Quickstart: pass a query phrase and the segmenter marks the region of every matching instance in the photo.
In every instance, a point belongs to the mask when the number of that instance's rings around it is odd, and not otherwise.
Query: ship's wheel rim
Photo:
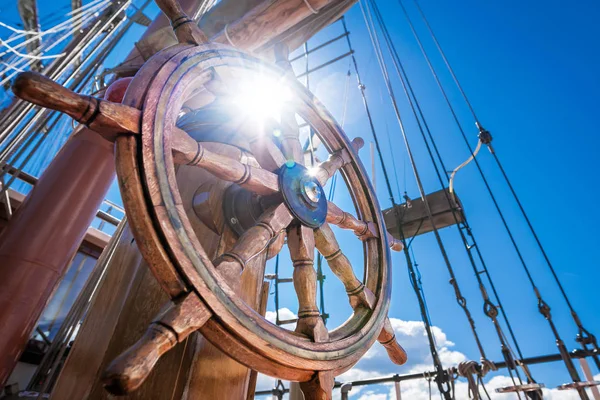
[[[374,342],[381,328],[389,306],[389,285],[390,271],[389,252],[385,239],[369,239],[364,246],[367,259],[365,284],[373,289],[378,299],[373,312],[360,312],[331,334],[333,342],[317,343],[300,339],[295,335],[270,323],[235,296],[216,271],[197,239],[182,206],[177,207],[178,193],[168,140],[168,131],[174,125],[182,100],[175,95],[184,91],[186,84],[193,79],[191,74],[209,66],[229,65],[258,68],[280,75],[282,71],[240,51],[218,45],[205,45],[192,48],[185,48],[158,69],[154,80],[146,92],[143,109],[141,163],[139,170],[148,191],[157,190],[161,202],[155,207],[151,199],[146,198],[147,207],[155,221],[175,267],[186,281],[193,287],[216,315],[218,322],[238,342],[242,342],[258,354],[275,363],[297,367],[299,361],[309,370],[345,369],[357,361]],[[339,147],[351,148],[348,140],[339,126],[319,101],[298,82],[288,81],[295,93],[299,94],[310,115],[302,115],[315,129],[330,152]],[[351,177],[358,178],[364,198],[359,199],[350,191],[358,210],[375,222],[379,229],[379,237],[384,238],[382,214],[376,201],[365,202],[365,198],[375,200],[375,196],[363,166],[353,154],[353,162],[343,168],[342,175],[348,185]],[[224,347],[223,343],[214,343],[226,338],[218,337],[215,329],[207,329],[202,331],[217,347]],[[167,113],[156,112],[158,107],[164,107]],[[149,190],[148,186],[157,182],[158,186]],[[379,267],[373,263],[382,263]]]

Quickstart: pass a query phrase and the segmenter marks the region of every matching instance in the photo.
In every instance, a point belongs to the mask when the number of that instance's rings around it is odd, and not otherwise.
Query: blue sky
[[[467,1],[459,3],[422,1],[422,6],[481,121],[494,135],[494,146],[575,307],[588,329],[596,332],[600,327],[596,311],[600,303],[595,290],[599,276],[594,245],[598,237],[593,228],[599,216],[586,206],[592,204],[598,180],[597,136],[593,134],[597,119],[599,79],[596,73],[599,62],[596,41],[600,32],[595,22],[600,12],[597,4],[579,2],[566,7],[556,2],[523,4],[516,2],[499,3]],[[535,299],[512,247],[474,166],[470,165],[457,175],[456,187],[525,356],[555,353],[556,347],[547,323],[538,312]],[[467,158],[469,154],[398,6],[395,1],[378,1],[447,166],[453,168]],[[386,163],[391,172],[393,158],[397,166],[401,189],[414,199],[418,192],[409,168],[397,124],[358,7],[354,7],[347,15],[347,22],[379,134],[387,144],[386,131],[390,135],[392,147],[384,146]],[[480,358],[464,316],[455,299],[441,255],[432,235],[424,235],[414,241],[414,252],[422,274],[432,320],[469,359]],[[569,349],[575,348],[575,329],[567,309],[488,151],[483,149],[478,159],[500,203],[544,298],[551,305],[553,316]],[[441,231],[461,286],[490,359],[501,360],[498,342],[490,322],[483,314],[476,282],[455,228]],[[339,120],[342,114],[342,95],[348,63],[341,61],[333,67],[311,78],[311,87]],[[404,255],[394,254],[393,300],[390,315],[405,320],[420,320],[417,304],[407,277]],[[474,147],[477,132],[472,119],[416,13],[412,1],[405,1]],[[427,192],[438,190],[439,186],[399,84],[395,80],[394,87],[420,172]],[[360,136],[371,139],[353,76],[345,130],[349,137]],[[532,367],[533,375],[551,387],[568,380],[564,367],[557,364]],[[330,314],[339,309],[345,295],[329,273],[326,306]],[[382,175],[377,163],[378,195],[383,208],[390,206]],[[309,60],[313,66],[345,51],[343,44]],[[346,235],[343,248],[359,260],[358,250],[352,248],[351,235]],[[340,32],[333,27],[311,42],[315,45]],[[362,158],[369,169],[370,162],[368,150],[362,150]],[[384,368],[386,372],[397,371],[402,373],[403,369]],[[346,197],[335,197],[350,207]]]
[[[600,219],[595,209],[598,192],[598,111],[600,86],[598,49],[600,5],[592,1],[569,2],[480,2],[472,0],[445,2],[422,0],[421,4],[482,123],[494,136],[493,144],[586,328],[599,334],[597,283],[600,277],[596,252]],[[538,312],[534,296],[473,164],[458,173],[455,185],[526,357],[557,352],[547,323]],[[378,1],[447,167],[452,168],[468,158],[468,153],[396,1]],[[415,199],[419,195],[409,167],[399,131],[358,6],[345,16],[379,135],[383,140],[386,165],[394,177],[392,159],[396,164],[400,190]],[[432,321],[467,359],[479,358],[464,315],[456,303],[441,256],[432,234],[416,238],[412,247],[421,271]],[[567,309],[489,153],[483,148],[478,158],[507,217],[545,300],[550,304],[554,318],[569,349],[575,348],[575,329]],[[482,312],[481,300],[470,265],[454,227],[441,231],[460,285],[474,317],[490,359],[501,360],[500,349],[491,324]],[[347,58],[311,76],[311,88],[336,117],[341,120],[348,62]],[[415,297],[408,280],[403,254],[392,255],[394,265],[393,294],[390,316],[405,321],[420,321]],[[413,0],[404,0],[458,112],[473,147],[477,132],[471,117],[415,11]],[[397,80],[394,87],[426,191],[433,192],[440,188]],[[345,126],[348,136],[372,141],[353,72],[350,82]],[[326,311],[331,315],[330,328],[343,321],[350,313],[342,287],[326,266]],[[558,363],[531,368],[535,377],[551,386],[568,381],[565,369]],[[360,272],[361,250],[351,232],[337,232],[343,248]],[[311,67],[348,50],[344,41],[310,56]],[[390,205],[378,162],[376,169],[377,192],[383,209]],[[110,58],[109,64],[119,62],[141,29],[136,29]],[[314,46],[342,32],[339,23],[316,36],[308,45]],[[16,22],[13,2],[3,1],[0,7],[4,13],[3,21]],[[409,367],[396,368],[389,364],[368,367],[381,373],[405,373]],[[352,210],[347,194],[339,184],[335,199],[348,210]],[[296,310],[291,285],[282,298],[288,308]],[[360,156],[369,170],[371,162],[368,149],[363,149]],[[118,198],[118,190],[113,186],[109,198]],[[388,388],[379,388],[374,393],[387,393]],[[47,5],[42,5],[42,13],[51,11]],[[396,200],[400,197],[394,184]],[[295,68],[304,69],[301,61]],[[154,6],[149,15],[158,12]]]

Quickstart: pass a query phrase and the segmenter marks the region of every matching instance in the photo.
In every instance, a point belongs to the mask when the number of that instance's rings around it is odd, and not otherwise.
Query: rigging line
[[[542,298],[540,293],[534,282],[530,272],[525,262],[509,227],[503,215],[479,164],[476,158],[474,160],[476,165],[491,197],[494,203],[496,209],[500,217],[530,282],[533,290],[538,300],[538,307],[541,314],[546,318],[555,337],[558,348],[564,363],[572,379],[576,382],[580,380],[579,375],[572,361],[569,357],[565,346],[552,319],[549,306]],[[462,135],[465,142],[472,154],[473,150],[459,121],[452,105],[433,67],[405,9],[402,3],[402,0],[398,0],[409,23],[412,31],[419,44],[422,52],[426,59],[431,71],[434,76],[439,87],[442,92]],[[459,88],[472,112],[474,118],[481,134],[487,132],[480,124],[475,114],[441,48],[430,26],[416,0],[414,0],[421,14],[424,19],[440,53],[443,57],[449,70],[453,75],[455,82]],[[578,388],[577,390],[581,399],[588,399],[588,396],[584,389]]]
[[[431,322],[431,317],[430,312],[428,307],[427,298],[425,294],[424,287],[422,281],[422,275],[417,261],[414,252],[414,248],[411,247],[410,252],[411,250],[412,257],[414,261],[414,266],[416,274],[416,281],[418,289],[420,292],[424,302],[427,319]],[[435,346],[438,347],[437,341],[434,334],[433,338]]]
[[[413,89],[395,46],[392,41],[388,30],[379,11],[377,6],[374,11],[380,23],[388,46],[395,63],[396,70],[401,82],[403,89],[413,113],[430,158],[433,164],[441,186],[444,190],[444,183],[430,146],[424,132],[423,125],[427,131],[432,142],[435,147],[441,165],[444,166],[434,140]],[[469,250],[470,247],[463,232],[458,225],[459,222],[456,214],[456,210],[453,206],[452,211],[460,235],[467,251],[471,265],[481,289],[485,306],[497,308],[490,303],[481,278],[477,272],[477,267],[473,258]],[[468,162],[465,162],[455,170],[450,178],[450,191],[452,194],[452,177],[458,169],[462,168]],[[449,198],[446,192],[447,201],[452,204]],[[424,120],[422,126],[420,119]],[[502,344],[502,337],[499,338]],[[498,321],[493,321],[496,325]]]
[[[89,17],[93,11],[97,10],[96,12],[102,11],[103,6],[105,8],[109,6],[109,0],[102,0],[102,3],[95,6],[91,9],[82,14],[71,17],[47,30],[42,31],[38,32],[27,33],[23,33],[9,37],[8,39],[3,41],[3,43],[10,43],[18,39],[31,35],[30,38],[18,44],[15,48],[20,48],[33,41],[41,39],[43,36],[54,33],[57,33],[68,28],[69,25],[79,19]],[[0,56],[7,54],[7,52],[2,52]],[[0,26],[4,26],[7,25],[0,22]]]
[[[562,284],[530,220],[496,153],[491,144],[487,143],[489,149],[493,156],[528,226],[536,243],[542,254],[544,259],[554,278],[564,299],[568,306],[574,321],[579,330],[577,340],[586,348],[585,341],[593,345],[597,351],[599,348],[595,336],[584,328],[566,293]],[[469,109],[480,132],[485,131],[482,126],[472,106],[440,44],[419,3],[418,0],[413,0],[445,64]],[[593,359],[600,370],[600,359],[595,355]],[[584,333],[588,337],[583,337]],[[406,16],[406,9],[404,11]]]
[[[89,63],[83,73],[78,76],[71,88],[79,93],[90,80],[93,76],[93,71],[98,69],[111,50],[114,44],[118,42],[133,24],[133,19],[120,20],[116,25],[112,27],[105,38],[99,43],[95,47],[87,56],[86,61],[80,65],[84,65],[88,60],[96,51],[114,32],[119,32],[111,40],[110,44],[104,47],[100,53]],[[7,184],[1,189],[0,194],[7,190],[18,176],[43,143],[48,138],[51,131],[56,124],[61,118],[60,114],[54,121],[43,130],[42,136],[26,156],[25,160],[16,168],[16,172],[11,173],[11,177]],[[35,133],[57,113],[52,111],[48,112],[46,111],[37,118],[32,119],[25,129],[29,128],[29,126]],[[25,152],[39,135],[31,135],[30,139],[23,145],[9,163],[15,167],[15,162],[21,158]],[[1,172],[0,176],[4,176],[7,170]],[[119,28],[122,23],[125,23],[125,27]],[[72,71],[71,75],[76,74],[77,71]],[[143,8],[147,6],[149,2],[148,0]]]
[[[37,55],[33,55],[19,52],[15,47],[10,46],[7,42],[0,39],[0,46],[4,46],[8,49],[7,51],[23,59],[40,60],[48,59],[52,59],[61,57],[66,53],[61,53],[53,55],[43,55],[41,56]]]
[[[74,59],[80,56],[84,50],[92,43],[85,40],[91,35],[96,35],[111,24],[113,20],[130,2],[126,2],[121,7],[113,13],[106,12],[100,17],[94,25],[90,27],[87,33],[75,43],[73,50],[69,53],[69,57],[52,64],[49,66],[47,74],[51,79],[55,79],[66,71],[66,68],[72,63]],[[23,133],[26,128],[22,128],[8,146],[3,149],[0,156],[0,165],[4,165],[9,157],[16,151],[16,148],[28,137]],[[20,118],[34,107],[30,104],[23,106],[23,110],[19,116],[11,121],[8,125],[13,127],[22,122]],[[45,112],[40,109],[35,113],[34,118],[37,118]],[[0,136],[5,135],[11,132],[12,128],[6,128]],[[20,102],[16,104],[24,104],[24,102]],[[104,17],[108,20],[103,21]],[[98,31],[95,30],[99,27]]]
[[[398,1],[408,22],[412,32],[431,71],[443,96],[445,99],[461,134],[472,155],[474,152],[467,138],[464,130],[461,124],[445,90],[439,78],[423,45],[419,36],[414,28],[414,26],[401,0]],[[474,162],[481,176],[489,194],[505,228],[520,261],[525,268],[525,271],[530,282],[535,289],[535,286],[531,275],[527,267],[505,218],[493,193],[477,159],[475,157]]]
[[[396,188],[398,193],[398,197],[401,198],[401,194],[397,169],[395,158],[392,153],[392,163],[396,184]],[[388,140],[388,144],[390,149],[394,148],[393,147],[389,130],[389,126],[387,121],[384,117],[386,136]],[[382,87],[378,87],[380,98],[380,103],[382,107],[384,106],[383,95],[381,88]],[[405,176],[405,184],[406,182],[406,174]]]
[[[471,254],[471,249],[474,247],[482,266],[482,270],[486,275],[495,298],[516,348],[520,358],[524,358],[517,341],[517,340],[494,283],[492,279],[486,264],[467,220],[466,214],[462,211],[463,223],[463,228],[459,225],[456,213],[458,210],[452,208],[454,218],[457,224],[457,228],[469,256],[472,266],[476,265]],[[442,170],[447,180],[449,180],[448,171],[444,163],[440,152],[432,134],[419,102],[414,91],[397,53],[392,41],[392,49],[402,71],[409,92],[414,100],[414,104],[422,121],[432,146]],[[444,183],[426,138],[424,137],[425,144],[439,179],[442,189],[446,188]],[[473,242],[472,247],[468,242],[463,229]],[[406,166],[404,166],[404,177],[406,186]],[[447,193],[445,193],[449,204],[452,204]],[[479,274],[475,268],[475,274],[478,279]],[[412,109],[412,102],[409,95],[408,97]],[[419,117],[415,117],[419,124]]]
[[[52,43],[52,44],[43,50],[48,51],[55,47],[66,39],[71,36],[71,33],[75,31],[81,27],[86,23],[94,19],[93,16],[90,16],[85,19],[79,22],[73,29],[62,36],[57,40]],[[28,66],[33,64],[34,60],[28,60],[20,58],[22,59],[17,60],[16,64],[24,64],[24,66]],[[3,85],[15,76],[16,72],[11,74],[4,79],[0,82],[0,86]],[[39,48],[37,52],[41,51]],[[56,59],[59,60],[59,58]]]
[[[421,8],[418,0],[413,0],[437,48],[446,66],[459,90],[469,109],[475,121],[479,122],[475,112],[462,87],[458,79],[445,54],[424,13]]]
[[[456,173],[470,163],[476,156],[480,150],[481,148],[482,142],[483,141],[479,140],[473,154],[470,155],[468,159],[455,168],[452,172],[449,181],[449,192],[453,195],[455,202],[456,200],[454,192],[454,180]]]
[[[437,374],[436,379],[436,383],[440,392],[446,400],[450,400],[450,388],[448,385],[448,375],[442,364],[438,353],[434,335],[431,328],[431,323],[425,308],[424,301],[419,291],[415,289],[415,292],[419,305],[421,315],[425,328],[428,339],[429,347],[435,369]],[[379,158],[384,175],[387,188],[394,211],[401,241],[406,244],[395,202],[391,185],[388,176],[387,171],[380,149],[379,143],[372,116],[368,104],[365,93],[365,86],[362,82],[354,53],[352,53],[351,57],[365,111],[369,122],[370,129],[378,150]],[[404,252],[411,283],[416,279],[412,260],[408,250],[405,245]],[[345,32],[348,32],[344,15],[341,20]],[[352,45],[348,34],[346,36],[347,43],[350,49],[352,49]],[[362,11],[363,9],[362,3],[358,1]],[[369,31],[369,26],[367,23],[367,28]]]
[[[587,345],[591,344],[596,350],[600,349],[595,336],[584,327],[565,290],[557,274],[555,269],[548,256],[524,208],[495,151],[491,144],[487,145],[516,202],[533,236],[560,291],[570,311],[572,317],[579,331],[576,340],[581,343],[582,347],[587,350]],[[597,354],[593,358],[598,369],[600,369],[600,360]]]
[[[279,325],[280,321],[279,314],[279,292],[278,288],[279,270],[279,252],[276,257],[275,264],[275,288],[274,299],[276,314],[276,325]]]
[[[36,61],[27,61],[27,59],[31,60],[42,59],[49,59],[60,58],[66,54],[62,53],[56,56],[39,56],[37,55],[50,50],[63,41],[82,26],[94,18],[93,16],[86,16],[85,18],[78,22],[66,33],[57,39],[53,38],[53,40],[49,46],[41,46],[36,49],[30,54],[24,54],[15,50],[22,47],[23,47],[28,43],[36,39],[27,40],[13,47],[10,46],[0,39],[0,45],[3,45],[9,49],[0,53],[0,57],[10,53],[13,53],[8,60],[13,63],[6,66],[15,69],[15,67],[23,68],[32,64]],[[9,78],[10,79],[16,74],[12,74]],[[107,6],[103,8],[105,9],[109,6]]]
[[[476,343],[482,358],[486,359],[485,351],[476,330],[475,323],[467,306],[467,301],[462,294],[458,285],[453,268],[438,230],[434,223],[432,214],[424,189],[416,163],[404,126],[395,97],[383,57],[381,56],[379,60],[380,67],[384,72],[386,86],[393,104],[394,109],[409,159],[418,188],[421,195],[427,216],[430,222],[437,242],[449,274],[451,278],[450,283],[454,289],[457,302],[463,310],[468,321]],[[374,46],[380,47],[379,40],[375,31],[372,34],[370,31],[371,40]],[[377,6],[373,0],[369,1],[374,9],[378,10]],[[383,21],[379,20],[380,29],[384,25]],[[367,11],[370,17],[370,11],[367,6]],[[388,45],[388,50],[391,52]],[[380,55],[382,50],[379,50]]]
[[[396,68],[398,75],[399,75],[403,85],[404,91],[408,99],[411,104],[412,109],[416,119],[419,124],[422,136],[428,149],[429,154],[433,163],[443,188],[444,186],[432,153],[426,139],[413,104],[411,99],[406,88],[406,84],[411,85],[400,61],[397,53],[395,47],[391,41],[391,38],[388,31],[387,32],[387,27],[383,24],[382,29],[386,38],[387,45],[393,50],[393,56],[395,56],[397,61],[400,66],[402,73]],[[507,348],[504,342],[505,338],[502,332],[502,330],[496,319],[497,312],[497,308],[489,301],[488,297],[480,277],[478,273],[471,254],[470,254],[468,245],[464,236],[460,228],[457,226],[458,230],[462,237],[474,271],[479,283],[485,303],[484,304],[488,307],[485,307],[496,314],[494,315],[490,315],[486,312],[487,315],[491,317],[492,321],[498,332],[498,337],[500,341],[503,350]],[[515,386],[516,384],[514,377],[513,372],[509,368],[509,373],[512,381]],[[415,98],[415,102],[417,102],[417,107],[421,110],[413,91],[411,86],[409,86],[412,94]],[[382,21],[381,15],[377,9],[374,11],[378,13],[378,20]],[[521,384],[522,382],[518,370],[516,370],[517,376]],[[453,210],[453,214],[455,219],[458,225],[458,220],[456,217],[455,210]],[[505,359],[509,365],[513,365],[510,359]],[[403,74],[407,82],[405,83],[403,79]],[[426,124],[424,117],[421,113],[421,116]],[[519,400],[521,397],[519,393],[517,393]],[[414,236],[408,246],[412,243]],[[411,251],[413,251],[414,256],[414,251],[411,246]],[[448,198],[449,204],[451,200]],[[506,356],[506,352],[502,353]],[[448,196],[447,192],[445,196]],[[484,389],[485,392],[485,386]]]
[[[466,214],[462,213],[464,226],[467,233],[473,240],[473,246],[470,246],[461,227],[456,214],[457,210],[452,208],[453,216],[457,225],[457,229],[464,244],[472,267],[477,279],[484,302],[486,314],[492,321],[496,329],[501,345],[503,349],[510,349],[511,355],[516,356],[511,347],[506,345],[506,338],[496,318],[497,315],[497,308],[500,308],[504,320],[520,357],[523,358],[522,354],[515,335],[490,275],[485,262],[479,249],[466,219]],[[404,91],[408,99],[418,124],[432,162],[436,170],[442,189],[444,189],[444,184],[427,140],[414,107],[415,104],[424,126],[431,141],[439,162],[448,180],[448,174],[437,146],[408,77],[386,27],[384,27],[384,32],[393,51],[393,55],[398,63],[401,73],[398,71],[403,85]],[[471,251],[474,246],[481,262],[483,270],[487,275],[492,291],[499,306],[497,307],[490,302],[479,272],[475,264]],[[518,370],[515,370],[520,383],[521,379]],[[445,194],[449,203],[452,204],[447,192]],[[513,374],[509,367],[509,373],[514,382]],[[507,359],[507,365],[515,365]],[[414,105],[410,95],[408,94],[409,90],[414,100]],[[506,352],[503,352],[506,359]]]
[[[308,41],[304,43],[305,61],[305,77],[306,75],[305,84],[307,90],[310,90],[309,81],[309,70],[308,47]],[[308,125],[308,140],[310,148],[310,156],[311,166],[314,166],[315,162],[314,148],[313,143],[312,137],[313,135],[313,131],[312,126]]]
[[[555,279],[560,291],[566,302],[572,314],[576,314],[575,310],[571,303],[563,286],[560,281],[558,276],[546,252],[543,247],[539,238],[533,227],[531,222],[526,213],[523,206],[516,193],[514,188],[505,171],[494,149],[490,145],[490,150],[510,190],[513,195],[520,210],[523,215],[526,222],[531,231],[536,242],[542,253],[545,260],[549,267],[552,274]]]

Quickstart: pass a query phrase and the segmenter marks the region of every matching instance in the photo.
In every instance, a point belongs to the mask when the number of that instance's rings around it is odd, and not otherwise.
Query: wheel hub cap
[[[287,206],[295,217],[304,225],[314,228],[321,226],[325,221],[327,213],[327,202],[322,187],[315,177],[310,175],[305,167],[292,161],[289,161],[282,166],[279,175],[279,182],[282,195]]]

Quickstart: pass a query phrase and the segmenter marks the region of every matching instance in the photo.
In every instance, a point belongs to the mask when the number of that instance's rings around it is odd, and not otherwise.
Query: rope
[[[453,208],[452,213],[457,226],[457,230],[464,244],[472,268],[481,288],[485,288],[484,287],[481,277],[472,254],[474,248],[482,267],[481,273],[485,273],[497,303],[520,358],[524,358],[511,325],[511,324],[505,311],[486,263],[477,244],[476,239],[468,223],[466,213],[460,212],[463,220],[460,224],[457,215],[458,210]],[[422,127],[420,123],[419,118],[415,115],[429,155],[436,172],[442,189],[446,188],[441,174],[428,142],[423,132],[423,127],[426,131],[441,168],[445,175],[447,180],[449,179],[448,170],[445,165],[414,91],[400,60],[394,46],[393,45],[392,49],[395,56],[402,71],[401,78],[402,84],[407,87],[411,95],[406,94],[414,114],[414,108],[415,105],[423,125]],[[398,1],[409,24],[409,26],[431,69],[431,65],[419,37],[405,8],[401,0]],[[473,244],[469,244],[466,236],[470,237]],[[446,194],[447,200],[451,204],[450,197]],[[431,70],[436,78],[435,70]],[[509,368],[509,372],[512,378],[512,372]],[[414,98],[414,105],[412,101],[411,96]]]
[[[493,194],[481,169],[476,159],[475,162],[502,221],[529,280],[538,301],[538,308],[541,314],[546,318],[555,337],[558,348],[564,363],[571,377],[575,381],[579,381],[579,375],[554,324],[552,318],[549,307],[542,297],[523,258],[519,248]],[[491,142],[491,137],[487,131],[481,126],[473,108],[459,82],[436,37],[417,0],[414,1],[423,19],[436,46],[464,99],[472,114],[476,124],[480,132],[480,139],[482,134],[486,134]],[[457,118],[453,108],[431,64],[426,56],[430,68],[449,106],[465,142],[469,149],[473,153],[460,123]],[[582,399],[587,399],[588,397],[584,389],[578,388],[578,393]],[[519,203],[516,193],[513,190],[513,195]],[[494,153],[493,148],[487,143],[493,155]],[[578,318],[572,314],[576,323],[578,322]],[[510,184],[506,175],[504,173],[504,178]],[[421,49],[425,56],[424,48],[421,45]],[[550,269],[554,273],[553,267],[549,264]],[[536,237],[532,227],[530,224],[530,228]],[[600,361],[596,360],[596,361],[600,367]],[[541,241],[537,244],[541,247]],[[496,158],[497,164],[501,166]],[[524,209],[520,210],[524,213]]]
[[[233,42],[230,37],[228,31],[228,25],[230,24],[226,24],[223,30],[228,43],[233,47],[237,47]]]
[[[466,361],[459,363],[457,369],[458,375],[466,378],[469,386],[470,397],[474,399],[479,400],[480,396],[479,390],[479,386],[482,386],[487,397],[489,400],[490,397],[483,383],[483,378],[491,371],[496,371],[497,369],[496,365],[492,362],[486,359],[482,359],[480,364],[475,361]]]
[[[450,400],[449,391],[447,384],[447,375],[444,370],[436,348],[435,341],[431,328],[431,322],[426,312],[424,303],[424,299],[421,294],[416,288],[416,276],[413,264],[407,247],[405,246],[404,251],[411,282],[418,301],[421,315],[425,328],[434,365],[439,378],[436,382],[440,392],[446,400]],[[351,54],[351,58],[357,79],[357,85],[360,91],[365,111],[369,122],[369,126],[377,149],[389,196],[392,203],[400,237],[403,243],[406,244],[395,202],[391,185],[381,151],[377,134],[374,125],[373,120],[366,97],[365,92],[366,87],[362,82],[354,54]],[[344,16],[341,19],[345,33],[348,32]],[[349,48],[352,49],[350,38],[346,34],[346,38]],[[359,3],[362,11],[363,8],[362,3]],[[366,28],[369,29],[368,23]]]
[[[489,149],[515,200],[530,230],[557,285],[570,311],[572,317],[578,329],[578,333],[576,341],[580,343],[585,350],[587,350],[587,345],[591,344],[596,351],[600,350],[595,336],[585,329],[574,308],[556,272],[526,212],[495,151],[492,146],[488,144]],[[592,357],[598,369],[600,369],[600,359],[596,353]]]
[[[468,107],[475,120],[478,121],[478,119],[472,106],[466,95],[444,52],[425,15],[419,4],[419,0],[413,0],[437,48],[445,64],[458,88]]]
[[[484,349],[477,333],[474,321],[467,306],[467,302],[461,292],[455,276],[453,268],[438,230],[434,223],[432,214],[416,164],[401,116],[397,104],[378,39],[374,29],[369,34],[377,55],[379,63],[394,109],[413,172],[425,209],[428,218],[430,222],[445,264],[450,276],[450,282],[455,292],[457,302],[464,312],[467,319],[482,358],[486,358]],[[385,31],[387,29],[375,2],[371,0],[370,3],[374,10],[381,29]],[[366,9],[370,19],[370,11],[368,7]],[[388,50],[392,53],[391,49],[388,42]],[[363,16],[367,18],[365,14],[363,9]],[[394,59],[394,65],[396,60]]]
[[[45,48],[38,48],[35,54],[37,54],[43,51],[48,51],[55,47],[68,38],[74,32],[80,28],[85,24],[95,18],[93,15],[91,15],[86,17],[73,26],[71,30],[60,37],[59,39],[52,41],[52,44]],[[22,68],[29,66],[34,63],[35,60],[29,60],[21,58],[16,63],[11,66],[15,68],[17,67]],[[0,82],[0,86],[4,85],[12,79],[18,72],[13,73],[8,75]],[[0,53],[0,57],[10,52],[8,50],[4,52]],[[109,6],[108,4],[104,6],[103,10],[107,9]],[[125,3],[128,5],[131,2],[129,1]],[[117,15],[116,12],[111,20]],[[15,47],[16,48],[20,47],[20,45]]]
[[[454,191],[454,178],[457,172],[464,167],[470,163],[475,157],[478,153],[480,151],[482,142],[479,140],[477,145],[474,151],[469,157],[468,159],[455,168],[451,174],[449,181],[449,191],[452,195],[454,199],[456,205],[456,199]]]
[[[312,14],[318,14],[319,11],[314,9],[311,4],[310,4],[308,0],[303,0],[308,9],[310,10]]]
[[[457,370],[459,375],[466,378],[468,383],[469,397],[476,400],[480,399],[476,380],[473,375],[479,374],[478,363],[475,361],[465,361],[458,364]]]

